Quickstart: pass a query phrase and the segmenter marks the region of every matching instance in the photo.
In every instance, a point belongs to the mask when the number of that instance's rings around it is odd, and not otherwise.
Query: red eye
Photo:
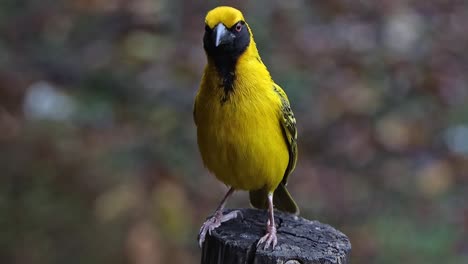
[[[237,32],[240,32],[242,30],[243,26],[241,23],[237,23],[235,28]]]

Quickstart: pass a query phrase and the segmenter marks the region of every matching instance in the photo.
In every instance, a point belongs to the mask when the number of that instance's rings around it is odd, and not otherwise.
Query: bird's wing
[[[281,113],[280,122],[286,142],[288,146],[289,154],[289,162],[283,178],[282,183],[286,185],[289,174],[293,171],[296,165],[298,152],[297,147],[297,137],[296,120],[290,106],[290,104],[286,94],[278,85],[274,84],[273,89],[278,95],[281,99]]]

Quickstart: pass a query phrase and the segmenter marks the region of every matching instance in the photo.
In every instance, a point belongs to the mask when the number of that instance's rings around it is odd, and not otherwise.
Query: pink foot
[[[202,247],[202,245],[205,239],[207,233],[211,235],[211,232],[221,225],[221,223],[228,221],[235,218],[242,213],[238,210],[234,210],[236,211],[231,211],[230,213],[223,215],[221,211],[217,211],[213,216],[206,221],[204,223],[200,229],[198,238],[199,246]]]
[[[264,248],[264,250],[268,249],[271,244],[273,250],[277,244],[277,242],[276,227],[273,225],[271,225],[269,220],[268,219],[267,226],[267,232],[265,236],[264,236],[258,241],[257,246],[258,248],[261,244],[265,243]]]

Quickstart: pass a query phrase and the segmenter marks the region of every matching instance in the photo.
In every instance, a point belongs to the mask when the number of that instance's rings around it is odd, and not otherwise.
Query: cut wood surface
[[[267,211],[255,209],[240,209],[242,216],[224,223],[209,235],[208,234],[202,249],[201,264],[282,264],[300,264],[318,263],[322,264],[329,263],[339,263],[344,264],[349,263],[349,257],[351,249],[351,244],[347,236],[330,226],[316,221],[312,221],[275,210],[275,219],[277,227],[278,243],[274,250],[270,248],[264,251],[263,246],[257,248],[257,242],[264,235],[267,218]],[[224,213],[231,211],[227,209]]]

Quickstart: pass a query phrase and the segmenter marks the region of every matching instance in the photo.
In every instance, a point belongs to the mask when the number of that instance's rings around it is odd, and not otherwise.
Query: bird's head
[[[247,49],[251,41],[251,32],[241,12],[235,8],[224,6],[220,6],[209,11],[205,19],[205,32],[203,40],[205,50],[208,56],[215,57],[229,57],[236,59]]]

